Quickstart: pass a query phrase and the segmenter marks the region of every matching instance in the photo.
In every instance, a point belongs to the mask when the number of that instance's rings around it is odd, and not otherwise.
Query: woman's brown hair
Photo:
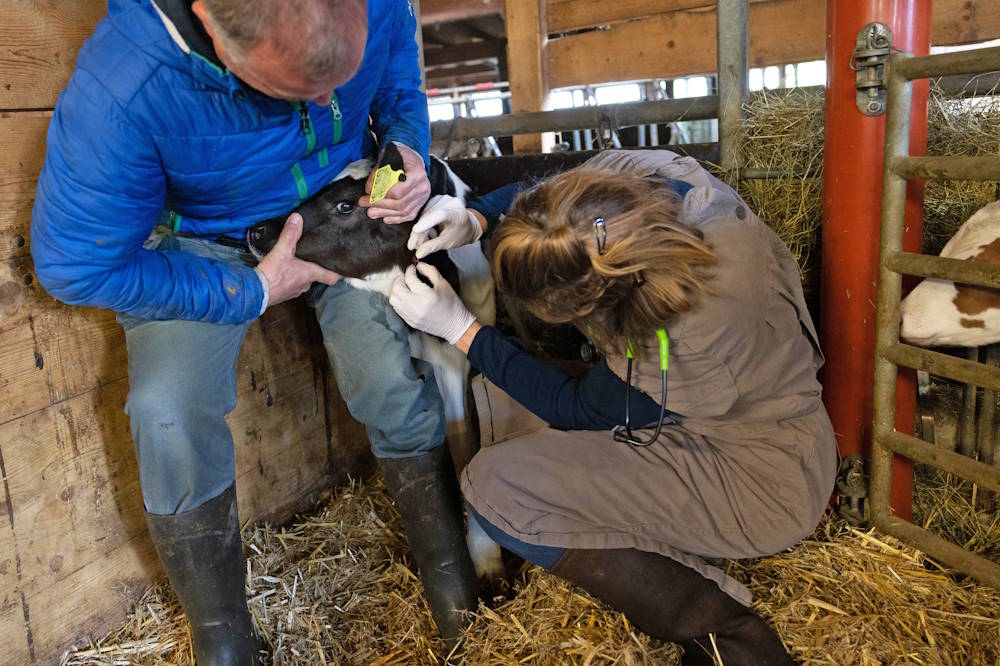
[[[555,176],[519,196],[497,230],[492,244],[491,265],[497,287],[533,316],[548,323],[576,323],[603,353],[623,353],[629,340],[638,343],[666,325],[673,316],[691,309],[706,292],[715,255],[697,230],[680,223],[680,196],[660,179],[582,167]],[[601,254],[595,229],[595,220],[603,217],[606,236]]]

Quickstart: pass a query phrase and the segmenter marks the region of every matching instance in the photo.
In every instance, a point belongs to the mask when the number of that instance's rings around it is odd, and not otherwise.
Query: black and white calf
[[[366,159],[351,163],[329,184],[294,210],[303,217],[303,230],[295,256],[318,264],[344,276],[347,282],[356,288],[388,293],[394,280],[414,261],[414,253],[406,247],[414,222],[392,225],[368,217],[367,211],[357,205],[374,162]],[[448,442],[457,466],[464,467],[478,448],[466,409],[470,365],[464,354],[442,340],[418,331],[412,331],[409,338],[412,356],[431,363],[444,405]],[[465,304],[482,324],[494,324],[496,316],[494,289],[489,265],[478,242],[429,256],[424,260],[435,265],[456,289]],[[471,520],[467,537],[470,553],[479,575],[500,575],[503,571],[499,547]],[[442,161],[432,156],[429,173],[432,195],[447,194],[465,200],[470,190]],[[247,231],[247,242],[254,255],[260,258],[274,247],[287,215],[259,223]]]

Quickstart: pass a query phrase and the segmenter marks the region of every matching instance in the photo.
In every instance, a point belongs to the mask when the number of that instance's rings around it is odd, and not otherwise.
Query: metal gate
[[[910,114],[913,80],[961,74],[976,74],[1000,70],[1000,47],[946,54],[915,57],[905,54],[891,55],[886,70],[888,88],[877,316],[870,513],[875,527],[912,545],[945,564],[1000,589],[1000,565],[968,551],[916,525],[892,515],[890,504],[893,453],[953,474],[989,490],[1000,491],[1000,467],[948,450],[894,430],[897,366],[912,368],[988,389],[1000,390],[1000,368],[900,343],[899,334],[902,274],[944,279],[983,287],[1000,288],[1000,266],[903,252],[903,234],[907,179],[1000,181],[1000,156],[980,157],[913,157],[909,156]]]

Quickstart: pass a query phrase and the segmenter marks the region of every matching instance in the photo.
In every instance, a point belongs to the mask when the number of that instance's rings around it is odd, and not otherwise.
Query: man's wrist
[[[266,309],[269,303],[269,282],[266,276],[259,267],[255,267],[254,270],[261,284],[262,290],[262,302],[258,317],[262,315]]]

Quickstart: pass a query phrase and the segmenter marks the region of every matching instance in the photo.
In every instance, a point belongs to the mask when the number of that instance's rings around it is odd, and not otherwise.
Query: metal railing
[[[870,508],[873,524],[880,530],[914,546],[938,560],[1000,590],[1000,565],[950,542],[925,529],[892,515],[890,504],[893,453],[947,471],[991,491],[1000,491],[1000,468],[894,430],[896,395],[897,367],[901,365],[992,390],[1000,390],[1000,368],[900,343],[899,334],[902,274],[953,280],[982,287],[1000,288],[1000,266],[902,252],[907,179],[1000,181],[1000,157],[909,157],[911,100],[914,79],[982,73],[1000,70],[1000,48],[987,48],[970,51],[919,57],[903,54],[892,54],[886,69],[888,84],[877,317]]]

